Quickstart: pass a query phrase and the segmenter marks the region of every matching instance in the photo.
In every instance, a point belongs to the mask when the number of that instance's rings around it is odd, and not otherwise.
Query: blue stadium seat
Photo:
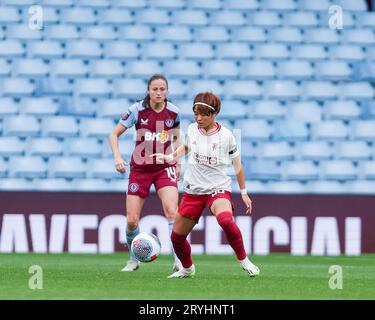
[[[78,2],[80,7],[88,7],[98,9],[102,9],[107,8],[111,6],[111,1],[109,0],[79,0]]]
[[[251,117],[256,118],[273,120],[274,119],[282,119],[287,111],[278,100],[259,100],[251,104],[248,113]]]
[[[362,61],[365,57],[365,55],[363,50],[360,46],[350,45],[341,45],[337,46],[333,46],[331,47],[329,52],[331,57],[335,59],[336,60],[344,60],[350,62],[358,62]]]
[[[219,116],[225,119],[230,120],[236,120],[240,118],[244,118],[246,114],[246,109],[247,109],[244,104],[240,101],[236,100],[222,100],[221,103],[221,110]],[[217,92],[213,91],[215,94],[219,94]]]
[[[49,72],[49,65],[45,63],[44,63],[42,59],[22,59],[17,61],[17,62],[14,66],[14,74],[21,77],[31,77],[29,78],[38,77],[46,77]]]
[[[283,11],[291,11],[296,9],[296,5],[295,1],[291,0],[279,0],[277,1],[267,0],[262,2],[261,1],[261,5],[262,9],[268,10]]]
[[[346,62],[342,61],[323,61],[325,62],[320,62],[316,67],[316,76],[318,79],[327,80],[337,81],[342,80],[349,80],[351,79],[352,71],[350,67]]]
[[[261,60],[252,60],[250,61],[241,63],[241,68],[240,66],[241,73],[240,73],[242,78],[245,78],[259,80],[263,80],[272,79],[276,77],[276,70],[273,63],[271,61]]]
[[[102,54],[102,50],[99,43],[95,41],[85,40],[81,40],[79,41],[72,41],[67,43],[66,48],[66,52],[68,57],[72,58],[91,59],[96,58],[100,58]]]
[[[357,64],[357,65],[354,72],[355,74],[355,78],[356,80],[365,81],[374,81],[375,79],[375,62],[366,61],[366,62],[359,64]]]
[[[21,57],[25,54],[25,50],[23,47],[21,42],[17,40],[12,40],[8,39],[6,40],[2,40],[0,43],[0,56],[4,56],[7,58]]]
[[[194,9],[213,10],[217,10],[221,8],[221,1],[219,0],[199,1],[201,0],[193,0],[189,1],[189,7],[193,8]]]
[[[252,161],[258,157],[258,149],[257,142],[245,141],[244,142],[241,138],[239,145],[239,149],[241,154],[243,164],[244,163],[248,163],[251,161]]]
[[[63,146],[61,142],[55,138],[34,138],[28,140],[26,149],[28,154],[32,156],[38,156],[47,157],[56,156],[60,156],[62,155],[64,151]]]
[[[269,140],[273,133],[273,127],[267,123],[267,121],[261,119],[249,120],[241,119],[235,121],[234,129],[240,129],[241,131],[242,138],[251,140],[256,141],[265,141]]]
[[[177,56],[176,55],[174,47],[172,43],[158,42],[152,42],[154,43],[149,43],[142,46],[142,54],[145,59],[150,59],[167,60],[173,59]]]
[[[135,42],[123,41],[116,41],[112,42],[108,42],[106,45],[105,53],[106,57],[114,59],[136,59],[140,56],[140,51],[136,43]]]
[[[220,96],[224,93],[224,89],[222,85],[216,80],[191,80],[188,85],[193,98],[198,93],[207,91],[212,92],[219,96]],[[191,102],[190,105],[192,104]]]
[[[212,60],[214,61],[210,61],[204,62],[202,72],[204,78],[218,79],[222,80],[223,79],[235,79],[239,75],[239,71],[237,66],[235,62],[234,61],[222,60]]]
[[[374,153],[371,147],[364,141],[344,141],[336,145],[336,150],[335,154],[338,159],[343,160],[359,161],[366,160],[370,160],[372,156]]]
[[[295,11],[297,12],[293,12],[286,14],[284,14],[283,24],[289,26],[301,28],[313,28],[318,26],[318,22],[317,15],[313,12],[299,11]]]
[[[80,123],[79,130],[81,138],[82,137],[86,137],[107,138],[107,137],[113,130],[115,126],[114,120],[110,119],[103,119],[97,118],[95,119],[82,119]]]
[[[9,39],[26,40],[41,40],[43,36],[43,34],[41,30],[34,30],[30,28],[29,28],[28,24],[17,24],[13,25],[9,25],[7,28],[7,36]]]
[[[319,178],[319,168],[315,165],[313,161],[305,160],[300,160],[290,162],[292,161],[283,162],[281,166],[282,175],[285,179],[290,180],[307,181],[316,180]]]
[[[344,30],[344,31],[341,36],[341,41],[344,43],[354,44],[361,45],[373,45],[375,42],[375,37],[373,31],[370,29],[353,29],[351,30]]]
[[[89,72],[87,64],[86,66],[83,61],[79,59],[57,59],[59,60],[54,60],[51,66],[51,71],[52,75],[59,77],[67,77],[72,78],[83,77],[87,76],[88,72]]]
[[[313,45],[307,44],[309,45],[304,44],[306,45],[302,45],[294,46],[292,50],[292,56],[297,59],[303,59],[313,61],[318,61],[323,60],[327,58],[327,53],[322,45]]]
[[[24,153],[25,149],[25,142],[17,137],[12,136],[10,137],[0,137],[0,155],[1,156],[4,157],[17,155],[21,155]],[[0,157],[0,162],[3,159]]]
[[[350,184],[350,189],[349,193],[354,194],[373,194],[373,190],[375,189],[375,181],[363,180],[358,180],[356,181],[352,181]]]
[[[70,40],[75,40],[79,38],[80,34],[78,30],[78,27],[74,25],[51,25],[46,29],[45,34],[47,39],[56,40],[65,40],[63,41]]]
[[[87,177],[89,178],[110,179],[124,179],[124,178],[129,175],[124,175],[116,171],[113,158],[109,158],[105,159],[90,159],[87,164],[88,166]]]
[[[192,26],[205,26],[208,24],[208,20],[207,16],[204,11],[187,9],[188,10],[180,10],[172,12],[172,20],[173,24],[177,24]]]
[[[51,157],[48,162],[48,176],[54,178],[84,178],[88,169],[87,164],[83,162],[83,160],[79,157]]]
[[[45,178],[47,174],[47,166],[41,157],[31,156],[15,156],[11,157],[8,163],[8,167],[9,177],[16,178]]]
[[[7,191],[18,191],[16,192],[23,191],[34,191],[35,189],[32,182],[28,179],[22,178],[4,178],[0,180],[0,190]]]
[[[361,109],[359,105],[354,101],[346,100],[342,101],[331,101],[326,103],[324,107],[324,112],[326,119],[348,120],[358,119],[360,117],[361,113]]]
[[[228,59],[239,60],[246,59],[246,60],[250,58],[252,54],[252,52],[249,45],[245,43],[242,43],[235,42],[231,43],[218,43],[216,46],[216,53],[219,59]]]
[[[2,6],[0,12],[0,22],[1,24],[16,23],[20,22],[21,18],[17,9],[13,7],[8,7]]]
[[[328,180],[335,180],[339,181],[354,180],[356,179],[358,174],[358,170],[351,161],[347,160],[332,160],[326,162],[320,163],[319,167],[319,171],[321,172],[323,177]]]
[[[144,80],[140,79],[120,79],[115,81],[115,85],[113,94],[117,97],[125,97],[129,99],[140,99],[144,97],[145,95],[145,89],[147,85]]]
[[[181,99],[185,98],[188,93],[193,94],[190,90],[190,88],[184,82],[179,79],[172,79],[168,81],[168,98],[172,100],[172,103],[174,99]]]
[[[112,26],[108,25],[96,25],[94,26],[87,26],[83,27],[81,32],[84,37],[90,40],[105,41],[110,41],[115,40],[119,37],[120,38],[117,34],[116,28]]]
[[[191,99],[181,99],[179,100],[175,100],[171,101],[179,108],[180,113],[180,117],[183,119],[191,120],[193,116],[193,112],[192,110],[193,104]],[[195,92],[199,92],[199,89],[198,91]]]
[[[67,78],[57,78],[53,76],[51,77],[38,79],[40,80],[37,83],[37,95],[60,95],[58,96],[70,95],[72,92],[72,85]]]
[[[300,98],[301,92],[301,87],[295,82],[291,80],[272,80],[266,82],[263,87],[263,93],[264,97],[274,99],[288,100],[292,100]]]
[[[124,114],[127,109],[127,107],[131,104],[129,100],[127,99],[115,99],[111,98],[113,99],[103,99],[99,104],[96,115],[100,118],[110,118],[115,120],[119,120],[122,115],[123,114]]]
[[[45,192],[54,191],[73,191],[74,187],[72,186],[72,182],[66,179],[62,178],[50,178],[46,179],[33,179],[32,184],[34,192],[35,191],[47,191]]]
[[[279,28],[272,30],[271,30],[270,34],[269,39],[274,42],[279,42],[289,44],[296,44],[301,43],[303,39],[302,34],[298,28],[286,27],[282,27],[284,28]]]
[[[277,27],[281,25],[281,21],[280,17],[277,12],[269,11],[256,11],[249,14],[251,24],[255,26],[270,27]]]
[[[362,12],[363,11],[367,11],[367,6],[365,0],[338,0],[337,3],[339,5],[344,9],[342,10],[354,11],[358,11]]]
[[[136,41],[148,41],[153,40],[154,36],[152,31],[151,26],[141,25],[130,25],[132,26],[128,26],[122,27],[120,28],[119,39],[131,40]]]
[[[8,162],[7,162],[2,158],[0,158],[0,178],[4,179],[5,178],[8,176]],[[0,191],[1,189],[1,184],[0,186]]]
[[[309,81],[311,82],[306,82],[304,85],[304,94],[308,99],[317,100],[325,100],[336,99],[338,96],[338,89],[336,85],[331,82],[327,81]]]
[[[245,11],[246,12],[255,10],[259,9],[260,4],[259,3],[257,0],[249,0],[245,1],[241,0],[227,0],[223,2],[223,7],[224,9],[237,10]]]
[[[142,21],[142,24],[149,25],[156,25],[154,26],[166,25],[170,24],[170,17],[168,13],[168,11],[161,9],[155,9],[151,8],[149,9],[141,10],[136,13],[136,21]]]
[[[280,180],[281,176],[281,168],[277,164],[275,161],[271,161],[257,160],[250,163],[250,162],[245,163],[245,167],[246,173],[249,177],[250,180],[259,180],[263,181],[276,180]]]
[[[130,8],[134,10],[138,10],[147,7],[147,3],[146,0],[117,0],[116,3],[117,7],[123,7]]]
[[[131,61],[127,63],[126,68],[126,73],[130,75],[133,78],[149,78],[151,74],[161,73],[162,69],[161,65],[156,61],[150,60],[139,60],[135,61]]]
[[[181,78],[197,78],[201,75],[201,71],[199,66],[197,62],[193,61],[183,60],[175,60],[167,64],[164,68],[164,72],[170,76],[170,77]]]
[[[156,28],[156,30],[155,34],[157,39],[161,41],[171,41],[179,43],[180,42],[189,42],[193,39],[192,32],[188,26],[182,26],[172,25],[166,27],[164,26]]]
[[[5,79],[4,79],[2,87],[3,91],[3,96],[12,96],[16,97],[27,96],[32,95],[35,90],[35,85],[32,80],[20,78],[7,78]]]
[[[269,43],[267,44],[256,44],[254,52],[254,56],[260,59],[282,60],[290,58],[289,57],[289,52],[287,47],[285,44]]]
[[[130,10],[115,8],[117,9],[111,8],[113,9],[101,10],[99,13],[99,20],[102,24],[107,25],[116,25],[116,26],[132,24],[134,22],[134,18],[132,15]]]
[[[313,76],[313,69],[311,65],[312,64],[307,61],[293,60],[289,60],[287,61],[283,61],[278,63],[278,73],[280,76],[280,78],[295,80],[302,80],[311,79]]]
[[[43,118],[41,124],[42,132],[43,136],[56,137],[68,137],[77,136],[78,132],[78,125],[74,117],[64,116],[49,116]]]
[[[80,96],[85,97],[83,96],[92,97],[100,97],[105,96],[103,97],[109,96],[112,92],[112,86],[107,79],[80,79],[76,81],[76,85],[75,92]]]
[[[13,99],[8,97],[9,98],[0,98],[0,107],[1,105],[0,111],[0,115],[3,119],[4,116],[12,115],[15,115],[19,113],[19,104],[14,101]]]
[[[197,40],[204,42],[210,42],[214,43],[221,42],[225,42],[229,41],[230,37],[228,32],[226,28],[225,27],[217,26],[207,26],[209,27],[199,28],[195,28],[194,33]]]
[[[214,12],[210,14],[210,24],[219,26],[232,27],[237,27],[245,25],[245,17],[243,13],[239,11],[220,11],[218,12]]]
[[[93,117],[95,114],[97,108],[97,104],[95,102],[96,98],[87,97],[83,97],[76,95],[72,97],[59,97],[59,107],[60,111],[59,114],[77,117]]]
[[[304,38],[306,43],[327,45],[336,44],[339,42],[339,37],[337,32],[328,28],[312,28],[314,29],[309,29],[305,30],[305,36]]]
[[[308,139],[309,133],[306,123],[300,121],[290,120],[276,120],[274,125],[275,127],[275,133],[274,135],[275,139],[285,140],[288,141],[298,141],[302,140],[303,141]]]
[[[288,160],[292,160],[295,156],[294,149],[288,142],[284,141],[279,141],[277,142],[266,142],[261,144],[258,148],[258,156],[260,159],[280,161]]]
[[[28,44],[28,51],[32,57],[37,58],[46,58],[44,59],[60,58],[64,55],[64,50],[60,42],[56,41],[52,41],[46,40],[44,41],[39,41],[33,42]]]
[[[232,33],[233,38],[234,40],[242,42],[242,41],[246,42],[257,43],[263,43],[267,41],[267,36],[266,32],[264,28],[256,27],[243,27],[241,28],[235,28]]]
[[[375,178],[375,162],[373,161],[364,161],[360,163],[359,167],[360,169],[360,173],[365,179],[369,179],[374,180]]]
[[[347,125],[345,125],[342,121],[338,120],[328,120],[326,121],[312,124],[311,130],[312,134],[312,137],[317,140],[327,140],[331,141],[338,140],[344,140],[348,137],[349,131]]]
[[[300,8],[305,10],[318,11],[324,11],[324,12],[328,11],[329,7],[332,5],[330,0],[316,0],[312,1],[308,0],[301,0],[300,4]]]
[[[196,43],[183,44],[179,46],[178,53],[178,57],[180,57],[186,59],[192,59],[199,60],[212,59],[214,56],[214,52],[211,45],[209,43],[199,42],[194,42]]]
[[[22,111],[22,113],[29,115],[41,116],[52,115],[57,114],[59,110],[59,106],[57,102],[56,102],[50,97],[48,97],[30,98],[27,97],[22,99],[20,103],[20,107]]]
[[[102,146],[96,138],[67,138],[64,142],[64,149],[65,153],[69,156],[87,158],[101,158]]]
[[[43,5],[48,6],[52,6],[61,8],[66,7],[70,7],[74,5],[74,1],[72,0],[42,0]]]
[[[301,101],[288,106],[288,110],[286,114],[286,118],[290,120],[295,120],[304,122],[309,123],[316,122],[320,122],[322,119],[322,113],[323,115],[322,109],[318,104],[317,102],[313,101]]]
[[[317,161],[328,160],[332,158],[334,153],[332,147],[330,143],[326,141],[305,141],[307,142],[302,142],[300,143],[298,148],[299,150],[299,154],[302,159],[309,160]]]
[[[372,120],[375,119],[375,102],[371,100],[369,100],[361,104],[361,117],[364,119]]]
[[[290,180],[288,181],[272,181],[268,183],[265,183],[263,187],[264,188],[259,191],[260,193],[281,194],[303,194],[307,193],[306,190],[306,186],[305,188],[306,183],[300,181],[296,181]]]
[[[90,65],[91,70],[90,72],[93,77],[106,78],[111,78],[122,77],[124,74],[124,68],[121,62],[122,61],[114,60],[95,60],[97,61],[92,61],[91,67]]]
[[[225,82],[224,90],[227,99],[242,99],[244,100],[261,98],[262,94],[262,87],[256,82],[252,80],[229,80]]]
[[[350,122],[350,129],[351,137],[355,140],[365,140],[371,142],[375,141],[375,121],[373,120],[355,120]]]
[[[154,0],[148,4],[152,7],[167,9],[173,10],[178,9],[183,9],[186,5],[185,1],[183,0]]]
[[[48,26],[55,25],[59,23],[60,23],[60,19],[59,10],[55,7],[51,7],[43,6],[43,26]],[[30,18],[30,14],[28,10],[23,10],[22,14],[21,12],[22,17],[22,21],[26,21]]]
[[[349,185],[348,187],[348,182],[344,183],[341,181],[323,180],[319,180],[317,181],[309,181],[306,185],[306,193],[315,194],[346,194],[350,192]]]
[[[341,92],[343,98],[346,99],[361,100],[372,99],[375,95],[375,91],[373,87],[367,82],[357,82],[355,83],[344,83],[340,84],[340,94]]]
[[[373,11],[371,12],[361,12],[356,14],[356,21],[360,26],[365,27],[374,28],[375,26],[375,12]]]
[[[0,77],[9,77],[11,73],[11,64],[9,63],[4,59],[0,59]]]
[[[61,14],[61,20],[62,20],[64,24],[86,25],[91,25],[96,23],[96,18],[95,14],[92,9],[88,8],[76,7],[71,8],[62,10]]]

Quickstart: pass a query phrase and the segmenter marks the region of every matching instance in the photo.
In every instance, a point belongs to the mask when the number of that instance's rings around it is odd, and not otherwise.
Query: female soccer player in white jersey
[[[184,175],[184,194],[176,216],[171,237],[175,252],[184,267],[173,273],[169,278],[182,278],[195,276],[195,268],[191,256],[191,248],[186,238],[198,221],[206,205],[215,217],[223,230],[229,243],[233,249],[242,268],[247,271],[250,276],[255,276],[259,274],[259,268],[248,259],[244,246],[241,232],[234,220],[232,213],[234,208],[231,196],[231,179],[227,174],[228,164],[233,164],[241,191],[242,198],[247,208],[247,213],[251,215],[252,203],[245,188],[245,176],[243,167],[241,163],[239,151],[234,136],[231,131],[216,122],[215,118],[220,111],[221,103],[220,99],[212,93],[206,92],[197,95],[194,100],[193,110],[196,122],[189,126],[185,143],[172,153],[168,155],[159,153],[153,155],[159,163],[167,163],[175,160],[190,152],[188,167]]]
[[[138,224],[143,206],[153,183],[162,204],[164,213],[168,221],[168,226],[171,234],[174,219],[178,205],[178,195],[177,182],[179,174],[175,162],[159,164],[148,156],[157,152],[171,153],[174,137],[176,148],[179,144],[179,127],[180,121],[178,108],[167,100],[168,84],[167,80],[163,75],[157,74],[148,79],[147,96],[142,100],[130,106],[128,110],[121,118],[114,130],[109,136],[109,140],[114,156],[116,170],[121,173],[125,173],[127,163],[122,159],[118,144],[118,139],[126,130],[134,125],[137,133],[136,143],[130,164],[130,170],[128,190],[126,198],[126,210],[127,222],[126,235],[129,252],[132,241],[139,232]],[[131,253],[131,258],[121,271],[133,271],[139,269],[139,262]],[[175,255],[173,271],[180,270],[181,264]]]

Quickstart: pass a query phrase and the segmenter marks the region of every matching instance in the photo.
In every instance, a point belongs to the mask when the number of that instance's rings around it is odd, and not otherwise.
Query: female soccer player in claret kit
[[[223,230],[230,245],[234,251],[241,266],[251,277],[259,274],[259,268],[248,259],[244,246],[242,235],[233,218],[233,204],[231,196],[231,178],[227,174],[227,168],[229,164],[233,164],[241,191],[242,198],[247,208],[246,213],[251,214],[252,208],[252,203],[245,188],[245,175],[235,138],[231,131],[216,122],[215,118],[220,111],[221,103],[220,99],[212,93],[206,92],[195,96],[193,110],[196,122],[189,125],[185,143],[176,150],[168,155],[160,153],[151,155],[156,158],[158,163],[170,163],[190,152],[188,167],[184,175],[184,193],[175,220],[171,237],[174,249],[183,267],[169,276],[169,278],[187,278],[195,275],[195,267],[192,261],[190,245],[186,238],[198,221],[205,207],[208,207]]]
[[[116,170],[122,174],[126,172],[127,163],[122,159],[118,144],[119,137],[129,128],[135,125],[137,137],[134,151],[131,158],[128,190],[126,198],[126,214],[127,218],[126,237],[130,255],[130,259],[121,271],[136,271],[139,267],[140,263],[130,251],[132,240],[140,233],[138,225],[142,209],[152,184],[154,184],[157,194],[161,200],[164,213],[168,221],[169,234],[171,234],[174,220],[178,205],[178,191],[177,184],[179,172],[175,161],[163,164],[159,164],[149,156],[154,152],[167,153],[173,151],[173,142],[177,148],[179,141],[179,129],[180,121],[178,108],[167,100],[168,82],[163,75],[155,74],[148,81],[146,97],[129,107],[128,111],[123,115],[114,130],[109,136],[109,140],[114,156]],[[181,268],[181,264],[174,253],[174,262],[173,271],[177,271]]]

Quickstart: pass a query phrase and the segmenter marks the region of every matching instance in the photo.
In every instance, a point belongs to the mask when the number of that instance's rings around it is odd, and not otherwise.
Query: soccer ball
[[[156,259],[160,253],[161,249],[161,245],[160,241],[157,236],[151,233],[144,232],[137,235],[133,240],[131,244],[131,251],[138,260],[142,262],[150,262]]]

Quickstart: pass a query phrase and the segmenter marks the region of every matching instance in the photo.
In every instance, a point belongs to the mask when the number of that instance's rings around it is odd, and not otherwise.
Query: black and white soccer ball
[[[160,241],[156,235],[149,233],[144,232],[137,235],[133,240],[131,246],[131,251],[136,258],[138,260],[142,262],[150,262],[155,260],[159,255],[161,251],[161,245]]]

